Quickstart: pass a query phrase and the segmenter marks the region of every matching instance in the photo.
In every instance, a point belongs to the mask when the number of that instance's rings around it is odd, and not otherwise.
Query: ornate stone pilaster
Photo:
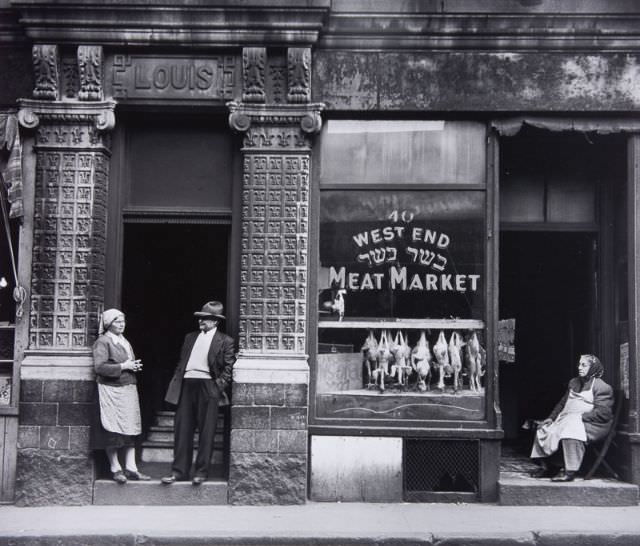
[[[19,120],[24,128],[35,129],[36,175],[30,325],[30,349],[65,350],[87,348],[95,337],[97,315],[103,299],[105,256],[107,188],[110,154],[109,131],[114,125],[114,102],[86,104],[25,100],[20,103]]]
[[[230,502],[238,504],[288,504],[306,502],[307,450],[308,367],[306,351],[307,325],[309,206],[311,167],[311,136],[321,128],[320,104],[266,106],[230,103],[230,126],[243,134],[243,170],[239,340],[240,356],[234,368],[234,375],[229,490]]]

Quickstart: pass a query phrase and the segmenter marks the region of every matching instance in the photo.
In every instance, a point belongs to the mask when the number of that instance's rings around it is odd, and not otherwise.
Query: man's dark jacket
[[[213,337],[208,354],[208,365],[211,376],[220,392],[220,405],[227,405],[229,401],[225,391],[232,378],[232,368],[235,361],[234,341],[231,337],[217,330]],[[185,370],[193,347],[200,331],[187,333],[182,347],[179,361],[166,393],[165,401],[171,404],[178,405],[180,397]]]

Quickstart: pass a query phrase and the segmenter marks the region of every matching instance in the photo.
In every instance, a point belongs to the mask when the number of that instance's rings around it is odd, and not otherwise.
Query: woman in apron
[[[94,420],[91,432],[91,445],[93,449],[105,449],[113,479],[122,485],[129,480],[149,480],[150,477],[138,471],[135,456],[135,441],[137,436],[141,434],[141,416],[136,381],[136,373],[142,369],[141,360],[136,360],[131,346],[123,335],[125,327],[125,315],[117,309],[109,309],[102,314],[99,329],[99,336],[93,347],[93,357],[98,391],[99,413]],[[118,455],[119,449],[123,449],[125,466],[123,471]]]
[[[613,389],[601,379],[604,369],[599,359],[592,355],[581,355],[578,367],[578,376],[570,380],[567,392],[548,417],[537,429],[531,454],[532,458],[539,460],[541,468],[531,473],[532,477],[551,477],[553,481],[567,482],[572,481],[580,467],[584,456],[586,443],[604,439],[612,423]],[[555,454],[561,445],[564,461],[564,470],[557,475],[557,470],[547,458]]]

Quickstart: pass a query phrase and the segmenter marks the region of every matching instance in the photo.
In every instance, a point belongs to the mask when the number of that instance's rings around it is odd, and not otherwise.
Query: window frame
[[[318,282],[316,273],[311,275],[309,297],[309,322],[308,351],[310,363],[309,402],[309,430],[311,434],[418,435],[422,434],[447,436],[454,429],[457,437],[481,438],[500,438],[501,434],[498,428],[499,419],[494,401],[495,397],[497,350],[496,327],[498,314],[497,287],[498,226],[498,194],[497,190],[498,146],[497,136],[486,123],[480,121],[485,127],[485,170],[482,184],[453,183],[441,184],[394,184],[334,183],[314,184],[312,192],[310,253],[309,257],[310,271],[317,272],[320,265],[319,251],[320,243],[320,209],[321,193],[325,191],[354,190],[397,190],[426,191],[432,190],[463,191],[485,191],[484,231],[485,239],[484,251],[485,261],[483,271],[486,281],[484,287],[484,331],[487,356],[484,385],[484,417],[476,420],[438,420],[335,418],[318,416],[317,392],[319,323]],[[313,170],[320,173],[320,152],[313,157]]]

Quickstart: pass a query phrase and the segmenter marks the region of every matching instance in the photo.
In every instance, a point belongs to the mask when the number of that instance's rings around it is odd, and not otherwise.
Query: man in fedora
[[[192,480],[193,485],[199,485],[207,479],[209,466],[213,450],[219,403],[224,405],[229,403],[225,391],[232,378],[232,367],[235,361],[234,340],[218,330],[218,324],[224,319],[223,306],[219,301],[210,301],[205,304],[200,311],[194,313],[199,323],[199,332],[192,332],[186,335],[176,370],[167,390],[165,401],[177,406],[175,417],[174,446],[174,457],[171,474],[162,478],[162,484],[168,484],[188,479],[193,457],[194,433],[197,427],[199,433],[199,443]]]

